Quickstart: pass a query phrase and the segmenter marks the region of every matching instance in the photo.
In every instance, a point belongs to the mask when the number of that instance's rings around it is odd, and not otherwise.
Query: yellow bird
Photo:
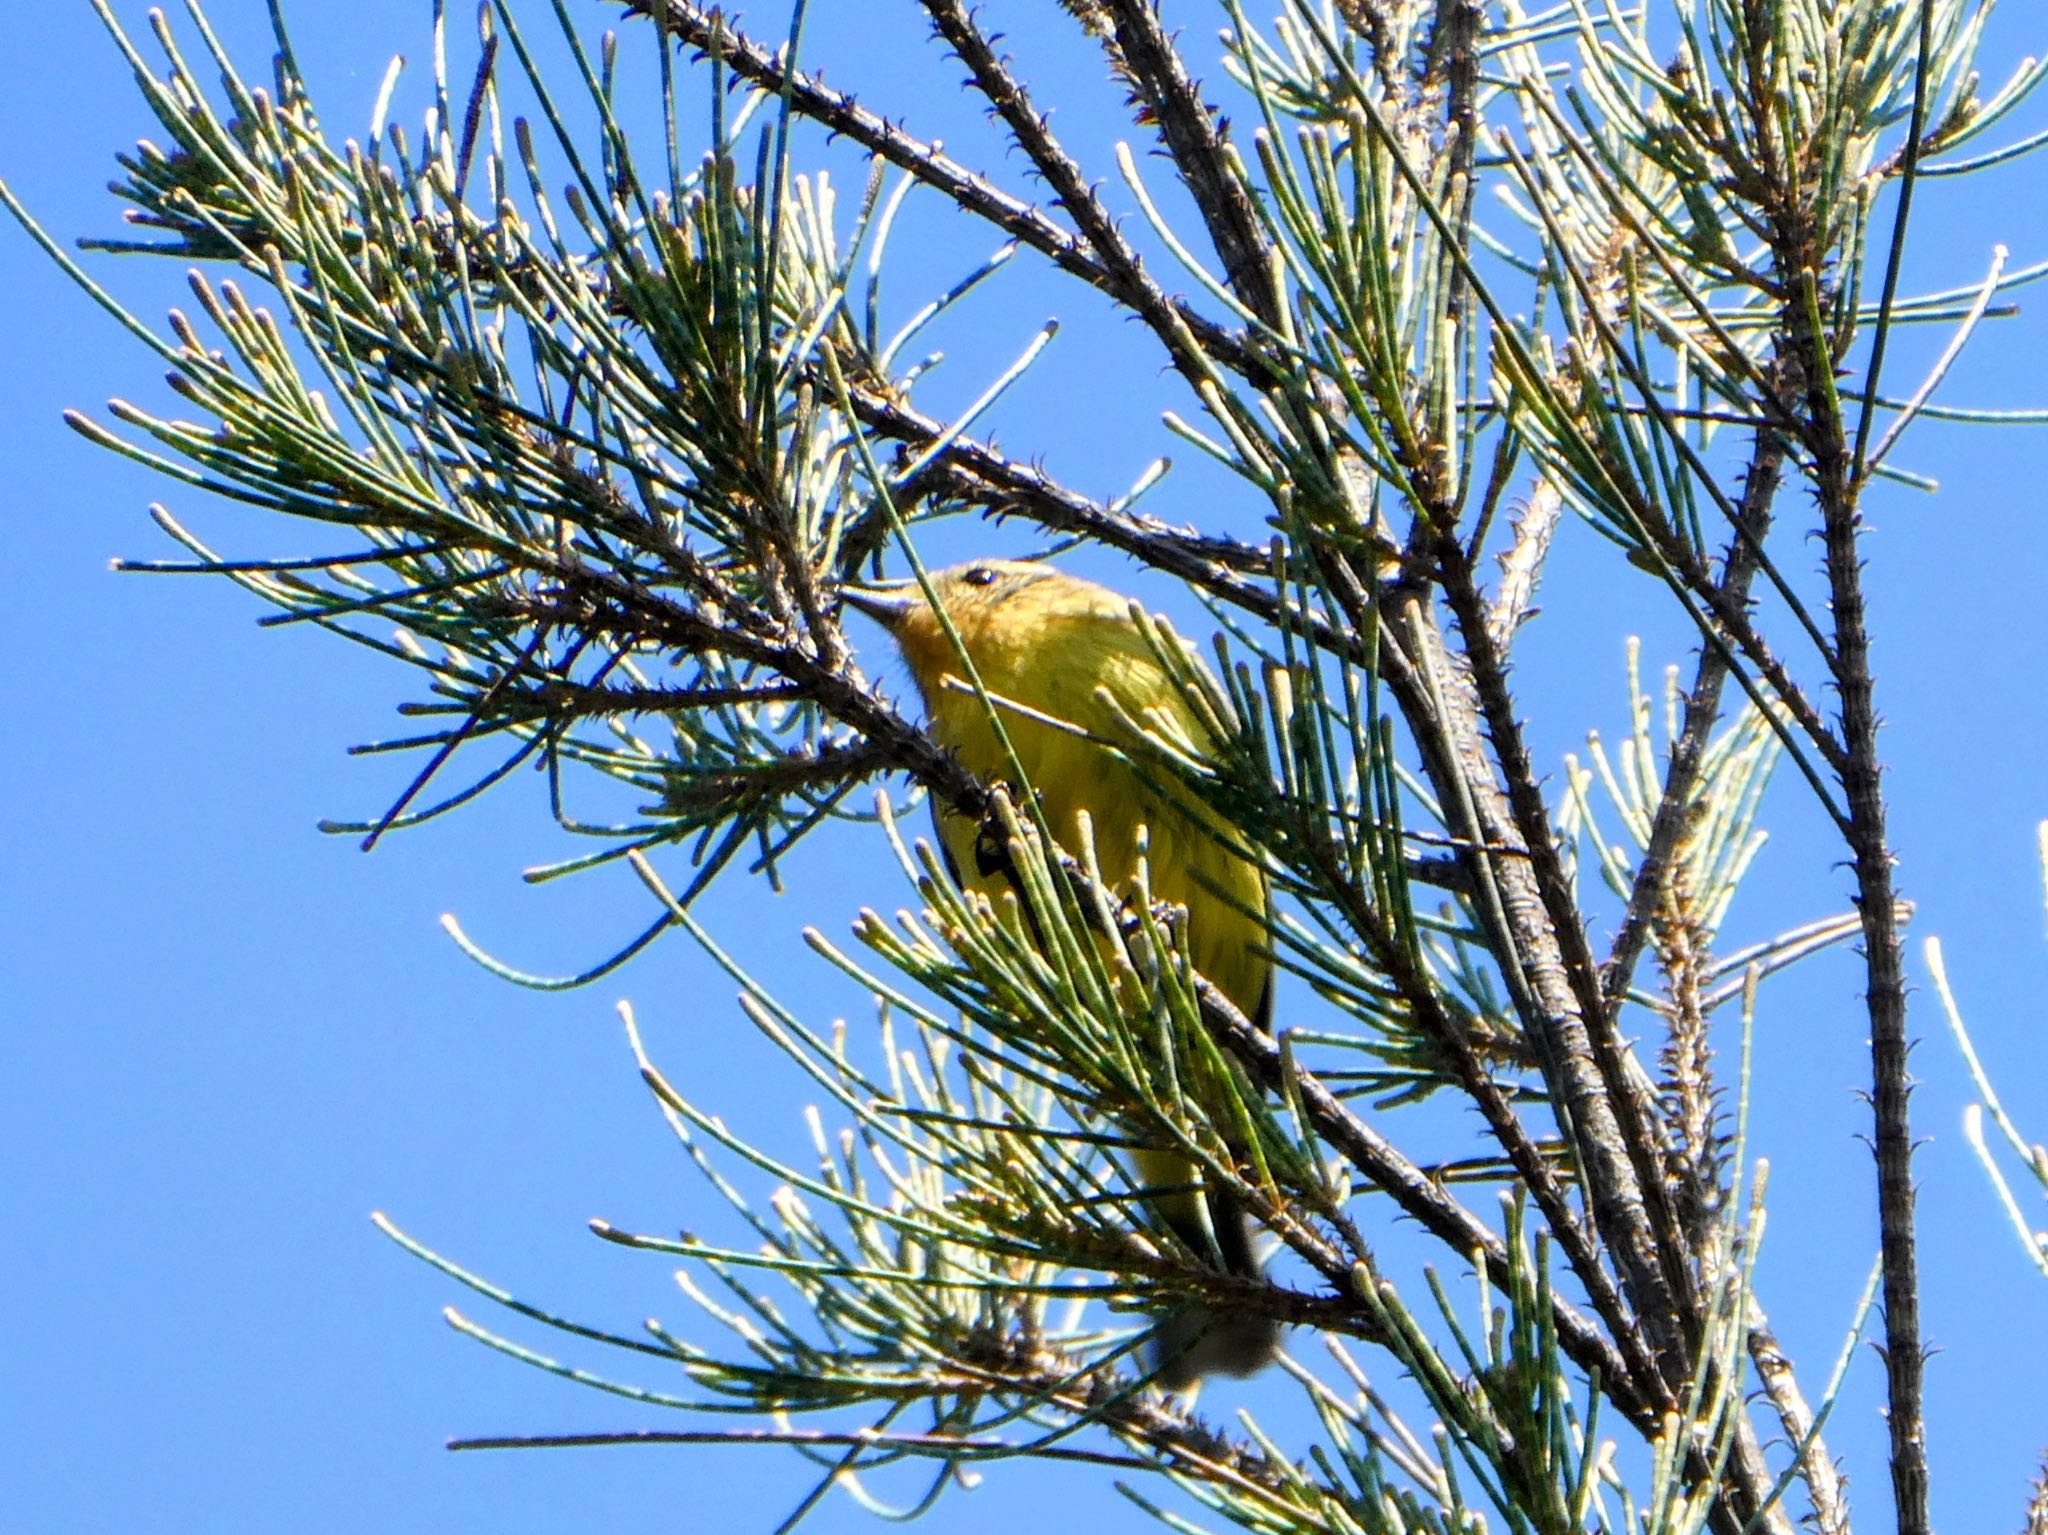
[[[1127,889],[1136,872],[1143,828],[1152,898],[1186,908],[1186,945],[1194,967],[1261,1028],[1270,1028],[1273,965],[1263,947],[1269,892],[1263,870],[1238,852],[1219,818],[1184,794],[1168,796],[1107,745],[1128,733],[1118,719],[1165,715],[1188,743],[1205,743],[1206,730],[1133,618],[1129,601],[1101,586],[1037,564],[986,559],[934,574],[931,586],[985,690],[996,698],[1004,732],[1043,809],[1045,831],[1070,854],[1080,850],[1079,820],[1086,812],[1102,877],[1111,887]],[[921,692],[935,737],[984,783],[1010,783],[1016,772],[934,609],[913,583],[848,589],[844,600],[888,629]],[[1180,1157],[1154,1150],[1133,1158],[1141,1185],[1170,1190],[1149,1202],[1180,1239],[1229,1273],[1254,1278],[1259,1272],[1245,1212],[1221,1190],[1199,1191],[1199,1172]],[[1277,1327],[1259,1316],[1220,1317],[1190,1306],[1162,1320],[1153,1338],[1159,1383],[1179,1391],[1208,1374],[1249,1375],[1271,1361],[1278,1347]],[[976,857],[977,825],[941,812],[937,827],[957,879],[993,897],[1005,887],[1003,873]]]

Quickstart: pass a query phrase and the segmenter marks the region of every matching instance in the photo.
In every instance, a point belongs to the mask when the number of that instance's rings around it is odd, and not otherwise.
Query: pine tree
[[[1768,1180],[1743,1140],[1751,1094],[1746,1046],[1777,973],[1832,945],[1856,947],[1881,1262],[1861,1315],[1882,1344],[1895,1528],[1929,1530],[1902,899],[1894,883],[1863,582],[1865,501],[1959,350],[2014,280],[2001,255],[1974,291],[1907,295],[1900,271],[1920,179],[1989,169],[2033,144],[1997,136],[2044,71],[1981,84],[1982,5],[1963,0],[1664,0],[1636,9],[1433,0],[1275,0],[1270,9],[1080,0],[1003,19],[1085,45],[1128,139],[1104,178],[1003,48],[993,8],[917,0],[1013,154],[1000,168],[967,165],[916,132],[913,105],[838,90],[788,35],[765,37],[692,0],[613,0],[624,31],[589,49],[565,7],[487,4],[469,51],[438,47],[426,124],[338,139],[319,118],[281,21],[271,84],[254,87],[203,31],[203,72],[162,27],[150,53],[96,0],[163,132],[121,162],[137,238],[97,243],[197,264],[200,313],[158,332],[93,289],[159,355],[194,420],[129,407],[71,424],[106,447],[308,527],[306,559],[237,560],[159,510],[189,558],[291,616],[382,651],[415,679],[419,772],[366,839],[444,815],[524,766],[545,768],[558,817],[594,849],[551,876],[628,865],[648,892],[648,922],[581,982],[680,934],[730,970],[751,1021],[818,1085],[816,1166],[773,1159],[639,1046],[640,1070],[679,1142],[759,1245],[599,1230],[680,1263],[700,1327],[628,1337],[532,1308],[394,1228],[394,1237],[513,1316],[622,1361],[573,1366],[478,1322],[484,1342],[694,1419],[674,1436],[786,1441],[837,1482],[920,1459],[948,1476],[1024,1456],[1165,1479],[1140,1506],[1264,1531],[1850,1529],[1847,1495],[1821,1430],[1839,1390],[1779,1347],[1755,1270]],[[840,593],[992,523],[988,540],[1112,554],[1199,597],[1221,631],[1200,665],[1161,627],[1156,650],[1219,745],[1199,753],[1136,720],[1112,748],[1235,831],[1277,892],[1263,923],[1286,1001],[1269,1035],[1188,965],[1178,909],[1123,900],[1032,823],[1030,784],[979,781],[932,739],[855,632]],[[949,409],[934,404],[920,347],[938,324],[1003,307],[1011,263],[1037,264],[1089,319],[1140,337],[1167,429],[1228,494],[1199,517],[1160,458],[1108,498],[1058,479],[1052,441],[1000,446],[988,429],[1053,328]],[[1647,687],[1629,651],[1624,738],[1549,772],[1513,663],[1560,529],[1574,559],[1674,603],[1699,639],[1688,666]],[[819,827],[865,821],[877,878],[808,949],[868,998],[872,1018],[827,1027],[727,960],[692,908],[713,881],[772,880]],[[1291,1440],[1148,1380],[1150,1320],[1187,1304],[1285,1326]],[[1853,909],[1761,938],[1723,932],[1780,762],[1784,812],[1818,821],[1853,883]],[[1269,1256],[1263,1280],[1226,1272],[1152,1215],[1128,1168],[1134,1147],[1174,1150],[1251,1214]],[[949,209],[964,252],[955,280],[906,304],[880,294],[909,205]],[[981,822],[1021,900],[964,893],[905,797]],[[1922,383],[1902,389],[1886,356],[1909,321],[1953,332]],[[560,786],[594,778],[624,790],[632,816],[592,825]],[[1980,1079],[1991,1119],[2045,1185],[2048,1166]],[[2023,1239],[2041,1249],[1979,1134]],[[824,166],[865,160],[851,197]]]

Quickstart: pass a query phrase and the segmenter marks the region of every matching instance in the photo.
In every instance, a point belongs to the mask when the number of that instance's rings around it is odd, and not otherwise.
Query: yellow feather
[[[1265,1024],[1271,978],[1262,920],[1270,896],[1262,869],[1240,854],[1216,814],[1183,792],[1164,791],[1111,747],[1129,733],[1118,717],[1161,728],[1199,752],[1211,744],[1203,724],[1133,618],[1126,598],[1044,566],[985,560],[935,574],[933,590],[986,691],[995,698],[1016,766],[1005,752],[986,705],[974,692],[935,610],[921,599],[885,605],[849,597],[888,626],[924,699],[934,734],[984,783],[1013,782],[1020,767],[1044,807],[1045,830],[1069,854],[1081,849],[1080,821],[1087,815],[1102,878],[1128,897],[1137,871],[1142,829],[1152,898],[1185,908],[1188,957],[1247,1017]],[[1190,1311],[1161,1324],[1162,1381],[1183,1388],[1205,1373],[1247,1374],[1269,1360],[1276,1342],[1271,1326],[1256,1318],[1215,1319]],[[1178,1157],[1151,1151],[1133,1159],[1142,1186],[1183,1189],[1152,1201],[1162,1218],[1197,1247],[1207,1226],[1195,1169]],[[939,832],[962,882],[993,897],[1005,888],[1001,873],[985,871],[976,858],[977,826],[942,814]],[[1214,1239],[1227,1267],[1252,1270],[1239,1213],[1225,1206]]]

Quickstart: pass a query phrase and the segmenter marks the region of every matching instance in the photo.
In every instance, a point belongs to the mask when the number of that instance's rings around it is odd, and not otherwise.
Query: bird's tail
[[[1280,1351],[1280,1326],[1273,1318],[1245,1313],[1220,1314],[1204,1304],[1188,1304],[1167,1315],[1155,1326],[1148,1350],[1155,1381],[1167,1391],[1184,1392],[1208,1375],[1248,1378],[1270,1364]],[[1253,1249],[1249,1219],[1241,1206],[1217,1190],[1206,1192],[1210,1231],[1224,1272],[1243,1277],[1257,1278],[1262,1271]]]

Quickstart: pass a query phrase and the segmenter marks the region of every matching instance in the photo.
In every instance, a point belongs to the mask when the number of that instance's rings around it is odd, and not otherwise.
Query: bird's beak
[[[906,580],[861,586],[848,584],[841,588],[842,599],[849,606],[871,618],[892,632],[910,612],[923,605],[922,595],[914,582]]]

